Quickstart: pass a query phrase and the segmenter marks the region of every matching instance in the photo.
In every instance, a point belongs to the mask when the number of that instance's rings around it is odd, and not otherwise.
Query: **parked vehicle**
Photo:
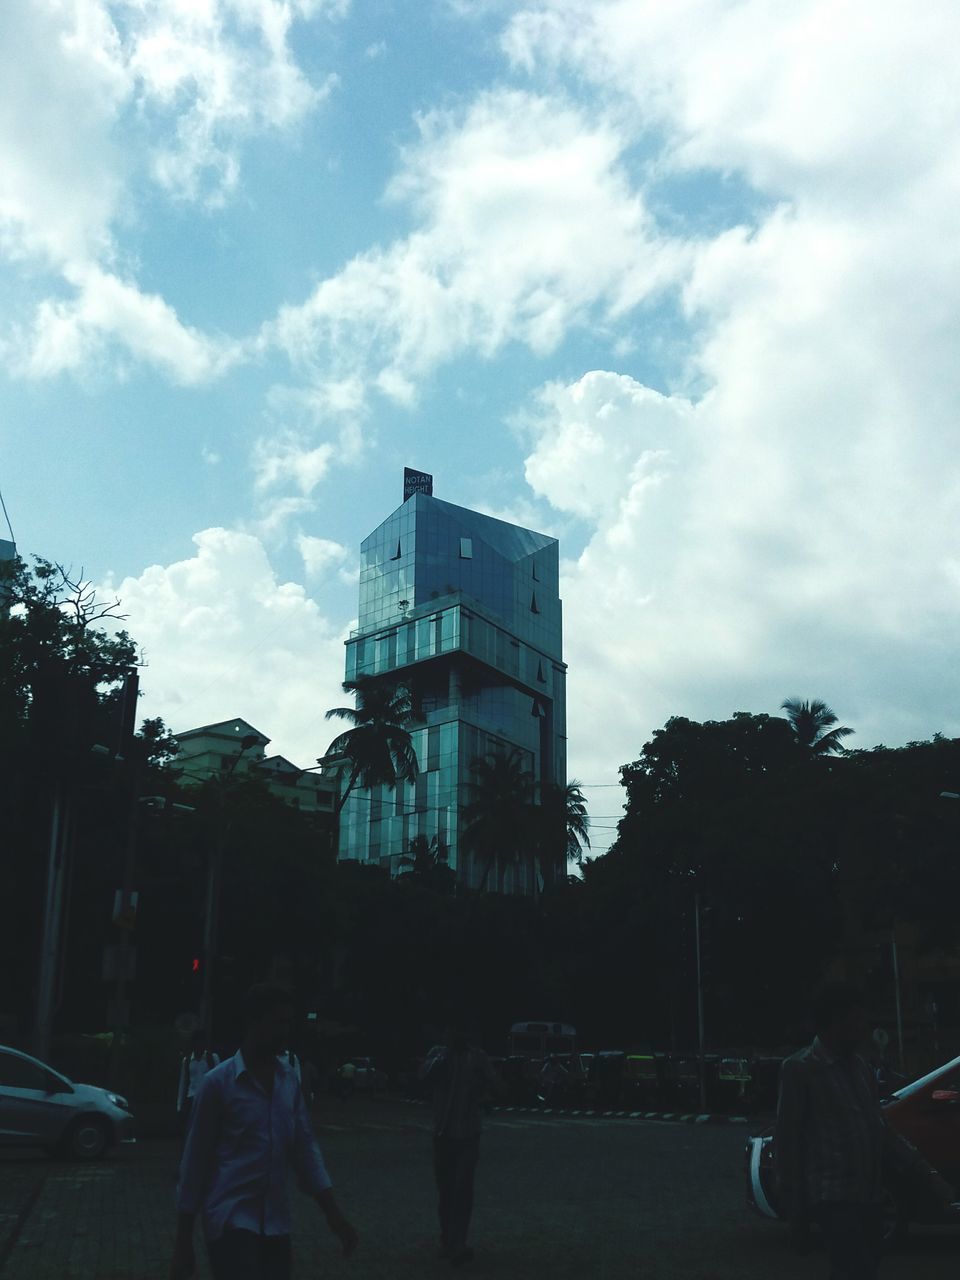
[[[616,1109],[620,1107],[626,1060],[626,1052],[619,1050],[601,1050],[595,1055],[592,1065],[592,1075],[589,1082],[592,1105],[608,1109]]]
[[[889,1125],[915,1146],[921,1153],[960,1194],[960,1057],[898,1090],[882,1102],[884,1117]],[[930,1224],[957,1224],[957,1218],[947,1216],[941,1203],[920,1186],[891,1167],[885,1173],[884,1237],[889,1243],[906,1232],[911,1222]],[[746,1172],[749,1201],[760,1213],[773,1220],[780,1217],[775,1176],[775,1143],[773,1130],[748,1138],[746,1150]]]
[[[568,1024],[553,1022],[517,1022],[511,1026],[509,1038],[510,1056],[518,1055],[542,1061],[550,1055],[565,1054],[576,1052],[576,1029]]]
[[[426,1057],[416,1057],[405,1060],[397,1074],[395,1082],[397,1090],[405,1096],[422,1097],[425,1093],[424,1085],[421,1079],[421,1071],[426,1061]]]
[[[41,1146],[51,1154],[62,1153],[77,1159],[89,1160],[98,1159],[117,1143],[133,1141],[133,1121],[126,1099],[103,1088],[75,1083],[38,1060],[13,1048],[0,1045],[0,1142]]]
[[[693,1111],[698,1107],[700,1086],[700,1063],[697,1055],[690,1053],[670,1053],[664,1055],[661,1061],[661,1104],[671,1110]],[[705,1064],[709,1073],[710,1065],[709,1058]]]
[[[513,1105],[530,1105],[536,1101],[538,1092],[540,1064],[535,1059],[515,1054],[504,1058],[500,1066],[500,1072],[506,1091],[506,1098]]]
[[[372,1059],[368,1057],[355,1057],[350,1058],[355,1068],[353,1083],[354,1089],[358,1092],[374,1093],[386,1088],[388,1081],[386,1073],[376,1067]]]
[[[620,1102],[624,1107],[645,1109],[656,1107],[662,1092],[660,1060],[652,1053],[631,1052],[627,1054],[624,1062]]]

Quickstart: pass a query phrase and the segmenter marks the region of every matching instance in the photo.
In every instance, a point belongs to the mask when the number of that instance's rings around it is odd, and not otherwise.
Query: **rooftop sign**
[[[420,493],[432,496],[433,492],[433,475],[405,467],[404,472],[404,502],[415,494]]]

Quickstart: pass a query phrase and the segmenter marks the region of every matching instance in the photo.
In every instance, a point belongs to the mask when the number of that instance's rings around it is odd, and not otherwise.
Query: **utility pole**
[[[891,941],[896,1015],[898,1046],[898,1062],[901,1075],[905,1074],[905,1068],[900,976],[898,947],[895,922],[891,929]]]
[[[48,1060],[55,1000],[66,891],[68,852],[71,833],[72,809],[66,782],[61,774],[55,779],[51,820],[45,897],[32,1045],[34,1055],[43,1061]]]
[[[209,1043],[212,1043],[213,1030],[214,976],[219,927],[219,917],[222,875],[227,829],[226,810],[226,789],[241,758],[246,751],[258,745],[260,739],[255,735],[247,735],[242,739],[239,749],[226,770],[222,771],[218,780],[217,793],[218,810],[215,841],[208,863],[203,948],[203,962],[200,1022]]]
[[[702,960],[701,929],[701,897],[699,889],[695,893],[695,936],[697,987],[698,1032],[699,1099],[701,1114],[706,1112],[705,1023]]]
[[[218,938],[220,889],[225,843],[225,800],[223,778],[218,781],[217,796],[218,809],[215,841],[208,860],[205,917],[204,923],[202,989],[200,1013],[200,1024],[205,1033],[207,1044],[212,1043],[213,985],[214,961]]]

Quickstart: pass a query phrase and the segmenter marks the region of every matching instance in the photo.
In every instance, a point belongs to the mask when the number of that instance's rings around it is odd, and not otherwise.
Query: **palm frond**
[[[336,707],[328,710],[325,714],[325,720],[336,718],[347,720],[357,723],[357,709],[349,707]]]

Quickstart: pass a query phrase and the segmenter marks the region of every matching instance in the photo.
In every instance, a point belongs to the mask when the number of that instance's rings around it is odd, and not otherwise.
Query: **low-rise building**
[[[308,814],[328,815],[332,819],[336,811],[337,777],[301,769],[282,755],[267,756],[266,749],[271,740],[248,722],[238,717],[188,730],[175,735],[180,748],[174,762],[184,785],[198,785],[215,777],[238,776],[262,781],[272,794]]]

